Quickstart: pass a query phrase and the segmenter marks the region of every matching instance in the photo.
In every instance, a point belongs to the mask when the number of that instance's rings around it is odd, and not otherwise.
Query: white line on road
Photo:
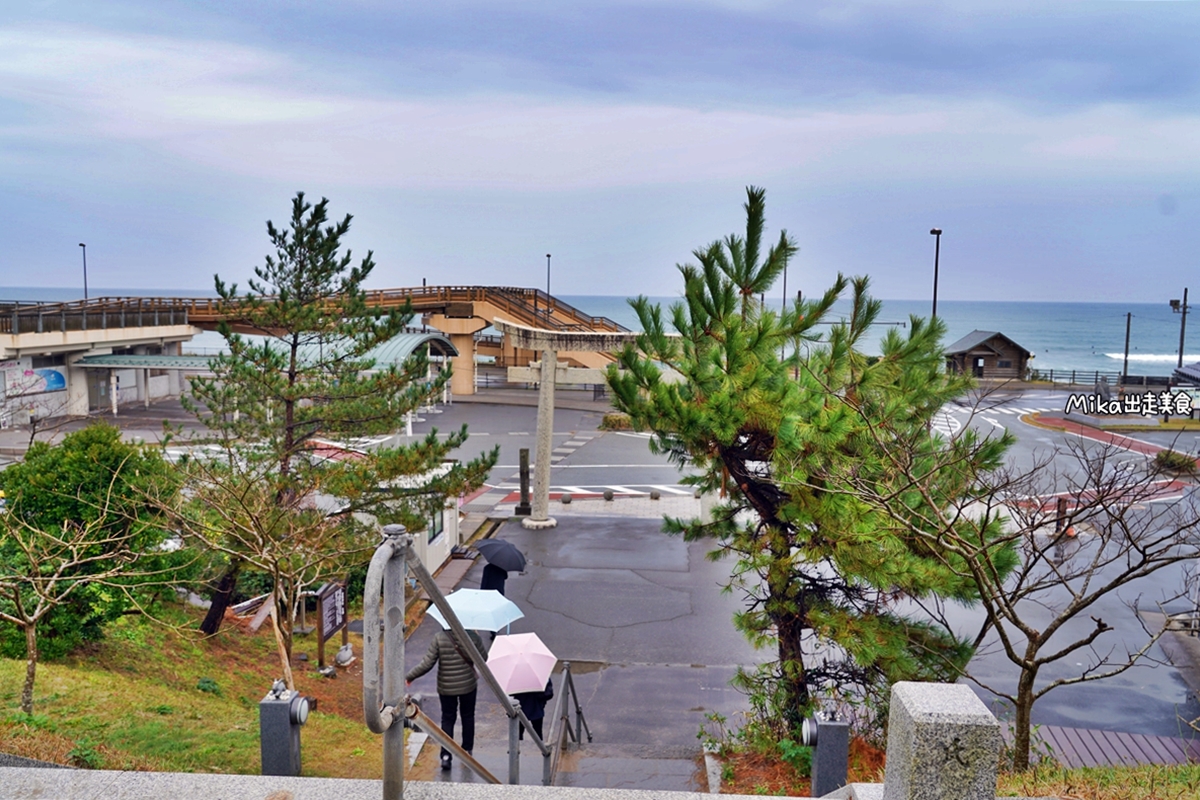
[[[678,472],[678,466],[671,464],[605,464],[601,465],[593,464],[567,464],[555,465],[554,469],[558,470],[575,469],[648,469],[653,468],[670,469]],[[519,469],[519,464],[504,465],[496,465],[495,469]],[[531,461],[530,467],[534,468],[534,463]]]

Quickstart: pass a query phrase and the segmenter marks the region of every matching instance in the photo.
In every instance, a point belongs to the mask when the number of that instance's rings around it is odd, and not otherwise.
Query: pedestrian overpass
[[[536,351],[518,346],[506,336],[483,334],[497,319],[555,332],[622,332],[628,330],[609,318],[591,316],[538,289],[492,286],[424,286],[413,288],[366,290],[367,306],[385,309],[402,308],[408,303],[424,324],[446,334],[458,352],[455,358],[451,389],[454,394],[469,395],[475,393],[475,356],[493,357],[497,366],[524,366],[541,357]],[[232,311],[214,298],[174,298],[171,302],[185,305],[191,325],[213,331],[225,321],[237,332],[262,333],[251,328]],[[572,366],[601,369],[616,359],[608,352],[563,351],[558,356]]]
[[[270,334],[252,327],[238,315],[236,304],[223,304],[218,298],[170,297],[105,297],[67,302],[0,302],[0,426],[28,423],[31,418],[86,415],[88,411],[181,394],[184,374],[206,371],[207,360],[183,356],[183,345],[202,330],[216,330],[223,322],[242,334]],[[424,286],[415,288],[368,290],[367,305],[385,310],[410,306],[423,325],[419,333],[435,354],[449,359],[454,367],[451,391],[462,396],[475,393],[475,356],[491,357],[498,366],[525,366],[540,356],[502,335],[485,333],[497,319],[560,332],[618,332],[626,329],[608,318],[590,316],[540,290],[514,287],[453,286]],[[615,359],[612,353],[563,351],[558,357],[572,366],[602,368]],[[389,352],[380,358],[405,358],[407,353]],[[404,343],[415,349],[422,340],[408,338]]]

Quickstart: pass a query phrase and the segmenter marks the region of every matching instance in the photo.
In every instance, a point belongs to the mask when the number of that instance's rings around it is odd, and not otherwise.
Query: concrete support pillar
[[[452,357],[451,393],[458,395],[473,395],[475,391],[475,358],[476,354],[474,334],[488,327],[490,321],[474,315],[472,303],[452,304],[445,313],[429,314],[425,319],[426,323],[449,337],[459,355]]]
[[[143,399],[144,407],[149,408],[150,404],[149,373],[149,369],[143,369],[138,371],[137,375],[138,379],[138,389],[139,399]]]
[[[458,395],[473,395],[475,391],[475,342],[473,333],[452,333],[448,335],[459,355],[452,358],[451,393]]]
[[[67,401],[65,413],[71,416],[87,416],[89,409],[88,380],[88,370],[68,365],[65,369],[67,377]]]
[[[554,408],[555,375],[557,366],[557,350],[547,349],[542,352],[540,375],[532,506],[532,514],[522,519],[523,528],[540,529],[554,527],[558,523],[548,515]]]
[[[111,410],[114,417],[117,415],[118,407],[119,379],[116,370],[112,370],[109,377],[110,381]]]

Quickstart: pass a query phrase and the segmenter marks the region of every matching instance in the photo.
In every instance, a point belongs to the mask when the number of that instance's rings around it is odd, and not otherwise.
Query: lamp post
[[[1177,368],[1182,368],[1185,343],[1185,338],[1186,318],[1189,307],[1188,302],[1188,289],[1185,287],[1183,294],[1183,300],[1173,299],[1170,300],[1170,306],[1173,312],[1181,314],[1181,322],[1180,337]]]
[[[932,318],[936,320],[937,312],[937,302],[938,280],[940,249],[940,237],[943,230],[936,228],[930,229],[930,234],[935,236],[935,263],[933,287]]]
[[[551,261],[551,254],[547,253],[546,255],[547,261],[547,287],[546,291],[547,295],[547,316],[549,320],[551,313],[550,295]]]
[[[84,296],[85,302],[88,298],[87,274],[86,253],[86,243],[78,243],[82,250],[83,270],[83,278]]]

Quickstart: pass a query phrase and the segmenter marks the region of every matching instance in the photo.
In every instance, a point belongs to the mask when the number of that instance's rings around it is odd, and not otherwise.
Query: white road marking
[[[665,492],[678,495],[691,496],[693,492],[674,488],[674,487],[662,485],[652,485],[652,488],[658,489]]]

